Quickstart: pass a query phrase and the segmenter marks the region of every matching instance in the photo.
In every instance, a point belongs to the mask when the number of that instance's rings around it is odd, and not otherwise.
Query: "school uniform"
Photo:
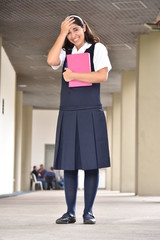
[[[108,167],[110,166],[110,162],[108,140],[106,121],[100,98],[100,83],[93,83],[92,86],[68,88],[69,83],[65,81],[62,74],[62,81],[60,101],[60,108],[57,126],[55,150],[54,163],[54,169],[71,170],[83,169],[84,170],[89,170]],[[60,58],[61,62],[60,66],[53,66],[53,70],[63,65],[62,73],[63,73],[67,63],[66,60],[66,54],[73,54],[86,52],[90,53],[91,71],[97,71],[105,67],[107,67],[110,72],[111,66],[105,46],[100,43],[92,44],[86,43],[77,51],[76,46],[70,51],[65,52],[64,50],[61,51]]]

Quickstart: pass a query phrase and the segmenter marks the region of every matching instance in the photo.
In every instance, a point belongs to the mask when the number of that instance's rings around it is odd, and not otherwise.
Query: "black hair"
[[[83,20],[77,16],[77,18],[74,14],[73,16],[74,20],[74,23],[82,28],[83,28],[83,27],[85,23],[86,29],[85,33],[84,31],[84,35],[86,42],[93,44],[91,43],[94,43],[99,42],[100,40],[98,36],[96,35],[95,34],[91,29],[86,21]],[[74,46],[74,44],[73,44],[69,41],[67,37],[66,38],[64,42],[63,48],[66,50],[68,49],[72,49]],[[72,16],[71,14],[70,16]]]

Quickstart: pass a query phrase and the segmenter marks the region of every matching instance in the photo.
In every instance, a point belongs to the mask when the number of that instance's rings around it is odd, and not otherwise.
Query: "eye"
[[[72,29],[74,30],[74,32],[78,31],[80,29],[77,28]]]

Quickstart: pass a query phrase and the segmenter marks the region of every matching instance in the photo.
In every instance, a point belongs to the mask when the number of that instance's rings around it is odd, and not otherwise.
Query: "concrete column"
[[[108,107],[107,110],[107,125],[108,135],[109,145],[110,159],[111,163],[111,167],[106,169],[106,190],[111,190],[111,175],[112,159],[112,107]]]
[[[122,75],[122,84],[121,101],[122,105],[121,112],[121,157],[120,178],[120,191],[123,192],[135,192],[135,135],[136,109],[136,72],[134,71],[124,71]]]
[[[14,191],[16,192],[21,191],[21,170],[22,152],[22,130],[23,112],[23,92],[19,91],[17,91],[16,96],[16,130],[15,135],[16,133],[15,142],[15,156],[14,173],[14,180],[15,178]]]
[[[113,132],[112,137],[112,166],[111,170],[112,180],[112,190],[116,191],[120,191],[120,149],[121,123],[121,94],[119,93],[114,93],[113,96],[113,117],[112,128]]]
[[[137,195],[160,195],[160,32],[152,32],[146,35],[142,35],[139,37],[138,48],[138,68],[137,91],[137,140],[136,144],[137,154]]]
[[[24,106],[23,109],[23,124],[22,143],[22,160],[21,179],[21,185],[22,191],[26,191],[30,190],[30,180],[31,162],[31,155],[32,137],[32,106]]]

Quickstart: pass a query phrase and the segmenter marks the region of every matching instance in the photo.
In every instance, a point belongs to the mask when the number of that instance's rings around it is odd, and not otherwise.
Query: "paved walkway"
[[[77,208],[77,221],[75,224],[63,225],[59,225],[55,224],[55,219],[65,212],[64,195],[64,191],[54,191],[38,191],[5,198],[0,198],[0,240],[31,240],[29,239],[38,240],[73,240],[93,239],[100,240],[147,240],[160,240],[160,197],[139,197],[132,194],[121,194],[117,192],[99,191],[98,192],[94,209],[94,215],[96,216],[97,224],[95,225],[85,225],[82,223],[83,201],[83,191],[78,191]]]

